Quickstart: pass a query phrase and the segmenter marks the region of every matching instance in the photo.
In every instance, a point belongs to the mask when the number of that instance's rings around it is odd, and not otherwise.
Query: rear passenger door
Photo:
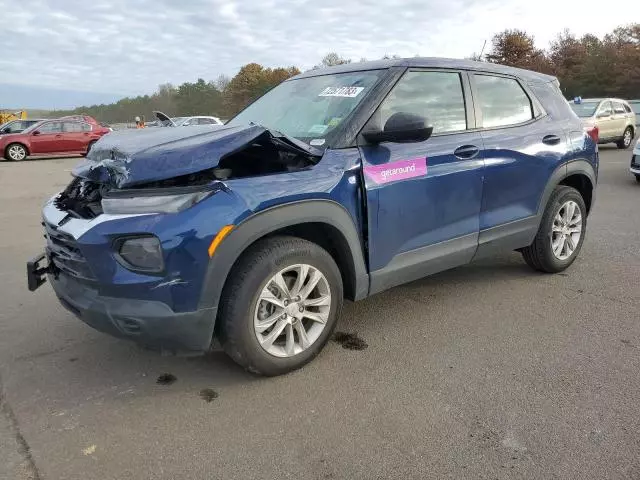
[[[541,105],[523,84],[516,78],[492,74],[474,73],[470,75],[473,90],[475,110],[484,145],[484,158],[485,164],[483,194],[479,226],[479,244],[477,257],[509,249],[519,248],[528,245],[537,231],[539,220],[537,216],[542,194],[554,170],[562,164],[568,151],[566,136],[560,121],[555,121],[543,112]]]
[[[91,127],[88,123],[75,121],[73,122],[64,122],[63,126],[64,134],[64,147],[66,152],[85,152],[90,140],[90,135]]]
[[[596,113],[596,119],[598,127],[600,139],[613,139],[616,135],[615,122],[613,116],[613,110],[611,102],[609,100],[601,102]]]
[[[613,135],[618,138],[622,137],[627,124],[628,115],[622,102],[612,101],[613,111],[613,122],[612,124],[615,130]]]
[[[416,70],[408,70],[394,87],[369,121],[383,126],[391,115],[398,112],[418,114],[429,119],[434,128],[432,136],[425,141],[400,143],[390,142],[360,146],[366,190],[368,221],[368,245],[372,293],[446,269],[469,262],[473,256],[477,247],[479,217],[482,194],[482,140],[479,132],[473,130],[475,123],[470,101],[470,90],[466,74],[458,71]]]

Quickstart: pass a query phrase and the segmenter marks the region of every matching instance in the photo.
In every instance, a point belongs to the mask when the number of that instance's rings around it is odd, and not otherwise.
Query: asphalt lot
[[[246,374],[220,352],[196,359],[165,357],[99,333],[76,320],[59,305],[48,285],[31,294],[26,287],[25,262],[43,248],[40,214],[41,202],[68,183],[70,169],[78,159],[52,159],[0,164],[0,374],[3,398],[0,419],[0,478],[81,479],[269,479],[274,478],[361,479],[513,479],[517,478],[640,479],[640,188],[627,170],[631,153],[606,146],[601,149],[601,178],[581,257],[566,273],[551,276],[533,273],[514,252],[399,287],[359,303],[346,305],[337,329],[358,334],[370,346],[357,352],[331,342],[320,356],[306,368],[284,377],[265,379]],[[158,385],[155,379],[167,372],[178,378],[172,385]],[[200,396],[202,389],[213,389],[219,396],[209,402]]]

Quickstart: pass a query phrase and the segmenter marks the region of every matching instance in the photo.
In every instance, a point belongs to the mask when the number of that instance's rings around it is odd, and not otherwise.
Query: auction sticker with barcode
[[[325,96],[356,98],[364,89],[364,87],[327,87],[317,96]]]

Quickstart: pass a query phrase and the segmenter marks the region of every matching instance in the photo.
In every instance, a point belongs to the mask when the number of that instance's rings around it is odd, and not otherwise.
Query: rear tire
[[[524,259],[529,266],[536,270],[548,273],[555,273],[563,271],[575,261],[581,249],[586,234],[587,216],[587,210],[583,198],[577,190],[571,187],[559,185],[554,190],[548,202],[543,215],[538,232],[531,245],[521,250]]]
[[[622,137],[616,144],[619,149],[628,149],[631,145],[633,140],[634,134],[633,130],[631,127],[627,127],[624,132]]]
[[[218,336],[224,350],[236,362],[251,372],[268,376],[284,374],[304,366],[320,352],[331,336],[342,308],[343,298],[343,287],[341,274],[334,260],[329,253],[314,243],[294,237],[273,237],[258,242],[246,251],[233,269],[223,291],[218,319]]]
[[[9,160],[16,161],[20,161],[26,159],[28,155],[27,148],[23,145],[18,143],[14,143],[7,146],[4,153],[5,158]]]

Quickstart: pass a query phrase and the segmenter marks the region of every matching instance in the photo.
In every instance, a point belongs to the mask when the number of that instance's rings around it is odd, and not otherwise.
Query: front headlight
[[[136,214],[159,213],[175,213],[186,209],[205,199],[213,193],[213,191],[199,191],[195,192],[167,195],[145,195],[124,197],[124,196],[103,197],[101,203],[104,214]]]

